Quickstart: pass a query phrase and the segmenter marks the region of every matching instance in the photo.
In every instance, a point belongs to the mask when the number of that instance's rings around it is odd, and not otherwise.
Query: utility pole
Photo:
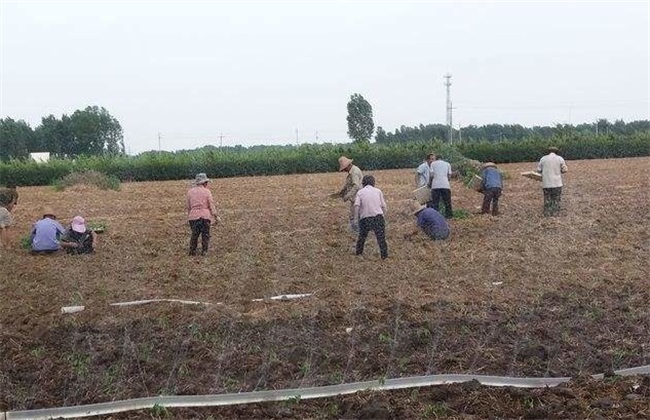
[[[297,129],[295,130],[296,138],[296,144],[298,147],[299,143],[299,130]]]
[[[160,153],[161,149],[161,137],[162,137],[160,132],[158,132],[158,150]]]
[[[446,79],[445,82],[447,96],[446,99],[446,122],[448,126],[449,131],[448,138],[450,144],[452,144],[453,140],[452,112],[452,103],[450,93],[451,80],[452,74],[448,73],[443,77]]]
[[[220,140],[220,148],[224,147],[223,146],[223,135],[221,132],[219,136]]]

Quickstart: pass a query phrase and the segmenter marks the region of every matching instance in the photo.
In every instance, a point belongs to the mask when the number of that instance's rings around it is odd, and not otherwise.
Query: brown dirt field
[[[182,207],[188,182],[124,183],[120,192],[87,189],[56,192],[48,187],[21,188],[13,231],[25,235],[44,204],[52,205],[64,223],[80,212],[90,221],[107,222],[98,253],[88,256],[33,256],[18,248],[1,253],[0,308],[0,409],[17,410],[81,404],[164,394],[203,394],[304,387],[424,374],[467,373],[515,376],[580,376],[650,363],[650,222],[650,157],[612,160],[569,161],[560,217],[543,218],[541,184],[518,174],[535,168],[535,163],[499,165],[507,174],[500,218],[476,215],[453,221],[450,240],[435,243],[418,236],[412,242],[402,238],[415,224],[407,209],[413,182],[412,170],[374,171],[388,202],[387,233],[390,257],[383,262],[371,233],[363,258],[353,255],[355,237],[346,229],[347,208],[341,201],[327,198],[345,179],[341,173],[219,179],[210,186],[222,212],[223,223],[213,228],[210,254],[205,257],[186,256],[189,233]],[[597,399],[566,397],[563,404],[551,403],[553,390],[522,391],[458,386],[395,393],[358,395],[315,402],[245,406],[231,409],[179,411],[180,418],[265,417],[321,418],[330,403],[338,406],[327,417],[362,418],[367,407],[380,406],[379,418],[455,417],[540,417],[649,416],[650,392],[645,381],[640,400],[628,400],[614,385],[629,389],[629,381],[576,382],[573,394],[609,395],[611,405]],[[454,207],[476,212],[482,196],[457,182],[452,185]],[[161,303],[119,308],[109,303],[156,298],[174,298],[213,303],[206,306]],[[292,293],[314,293],[311,297],[290,301],[251,300]],[[63,315],[61,306],[86,305],[85,311]],[[567,398],[577,402],[568,412],[554,406],[566,406]],[[151,413],[133,413],[123,418],[150,418]]]

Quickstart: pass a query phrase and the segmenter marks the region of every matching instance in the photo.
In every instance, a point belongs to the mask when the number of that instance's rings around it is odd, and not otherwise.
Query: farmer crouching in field
[[[218,216],[212,193],[208,188],[208,182],[210,181],[205,173],[198,173],[194,181],[195,186],[189,189],[187,193],[187,204],[186,209],[188,213],[188,219],[191,231],[189,254],[191,256],[197,255],[198,238],[201,236],[201,255],[206,255],[209,247],[210,233],[210,228],[212,221],[212,217],[218,223],[222,219]]]
[[[0,191],[0,253],[2,248],[9,248],[10,242],[9,228],[13,225],[13,220],[11,213],[16,203],[16,199],[10,191]]]
[[[403,238],[410,240],[421,231],[428,237],[433,240],[443,240],[448,238],[450,234],[450,230],[446,219],[435,209],[422,205],[417,202],[411,203],[412,209],[412,213],[416,218],[416,228],[413,232],[405,234]]]
[[[33,255],[50,254],[57,252],[63,247],[71,245],[60,241],[61,236],[65,234],[66,230],[57,220],[55,213],[50,207],[44,207],[42,214],[42,218],[33,225],[30,237],[31,251]]]
[[[353,160],[341,155],[338,161],[339,163],[339,171],[342,172],[344,171],[348,173],[344,186],[340,191],[331,195],[332,198],[342,198],[344,202],[349,202],[349,220],[350,226],[353,231],[358,232],[358,228],[354,216],[354,208],[355,196],[362,186],[363,173],[357,166],[352,164]]]
[[[482,181],[480,189],[484,196],[482,205],[481,214],[486,214],[490,213],[490,205],[492,208],[491,215],[496,216],[499,214],[498,205],[500,195],[501,196],[503,185],[503,178],[501,173],[493,162],[485,162],[481,167],[481,175]]]
[[[566,173],[568,169],[564,159],[558,155],[559,149],[555,147],[548,147],[548,154],[542,157],[538,163],[537,172],[542,173],[542,183],[544,199],[544,205],[543,212],[544,216],[556,216],[559,212],[563,183],[562,178],[562,174]]]
[[[72,220],[70,227],[61,239],[61,243],[64,244],[67,253],[75,255],[93,253],[98,244],[97,240],[97,236],[95,232],[87,229],[85,219],[80,216],[75,216]]]
[[[385,222],[384,215],[387,210],[387,208],[382,191],[375,187],[375,181],[374,177],[370,175],[365,175],[362,180],[363,187],[356,195],[354,203],[354,219],[358,221],[359,233],[356,245],[356,255],[362,255],[365,243],[369,232],[372,230],[375,234],[380,250],[381,258],[385,260],[388,256],[388,249],[385,237]]]

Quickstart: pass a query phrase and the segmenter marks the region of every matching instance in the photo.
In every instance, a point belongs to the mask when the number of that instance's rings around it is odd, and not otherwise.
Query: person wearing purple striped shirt
[[[365,175],[362,180],[362,188],[357,192],[354,204],[354,219],[358,221],[359,233],[356,245],[356,255],[362,255],[363,253],[365,242],[370,231],[374,232],[380,249],[380,253],[382,260],[388,258],[388,249],[385,234],[385,221],[384,216],[387,211],[387,208],[382,191],[375,187],[375,178],[371,175]]]

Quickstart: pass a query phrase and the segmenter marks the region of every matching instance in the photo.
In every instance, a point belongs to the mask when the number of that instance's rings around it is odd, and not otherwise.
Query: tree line
[[[642,120],[626,123],[622,120],[617,120],[613,123],[605,119],[600,119],[595,122],[575,125],[565,124],[558,124],[554,126],[539,126],[527,127],[517,124],[490,124],[481,126],[471,125],[453,130],[454,141],[460,141],[468,143],[477,142],[485,142],[518,141],[532,139],[538,139],[545,140],[553,138],[560,138],[585,135],[594,136],[610,135],[619,136],[627,136],[639,133],[650,133],[650,120]],[[413,127],[402,126],[393,132],[387,132],[381,127],[377,127],[375,141],[382,144],[416,142],[439,140],[447,140],[449,136],[449,126],[442,124],[433,124]]]
[[[77,110],[69,116],[64,114],[59,119],[52,115],[42,118],[41,124],[34,129],[22,119],[17,121],[8,117],[0,120],[0,161],[7,161],[11,159],[23,159],[28,157],[29,153],[48,152],[55,157],[68,157],[124,154],[125,150],[123,138],[123,131],[119,121],[115,118],[103,107],[90,106],[82,110]]]

